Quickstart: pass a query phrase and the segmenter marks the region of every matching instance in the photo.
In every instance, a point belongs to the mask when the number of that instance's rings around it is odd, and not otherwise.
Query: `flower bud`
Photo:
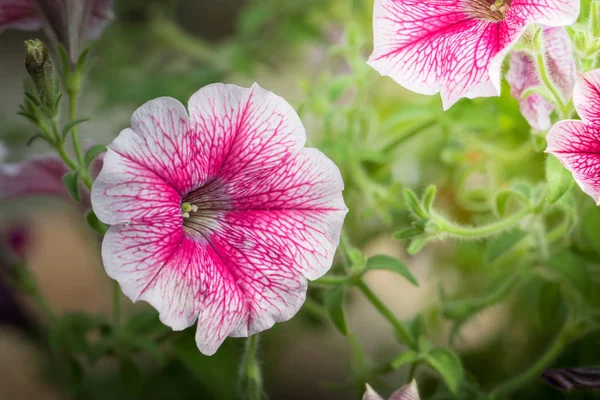
[[[57,81],[54,72],[52,60],[49,55],[48,50],[44,43],[37,39],[25,41],[26,53],[25,62],[25,66],[35,86],[41,105],[54,116],[54,113],[57,91]]]

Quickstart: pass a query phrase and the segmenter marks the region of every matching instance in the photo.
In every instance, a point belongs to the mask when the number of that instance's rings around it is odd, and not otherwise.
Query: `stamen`
[[[185,202],[181,204],[181,206],[182,214],[184,218],[189,218],[190,216],[190,212],[197,212],[198,210],[198,206],[190,204],[191,203]]]

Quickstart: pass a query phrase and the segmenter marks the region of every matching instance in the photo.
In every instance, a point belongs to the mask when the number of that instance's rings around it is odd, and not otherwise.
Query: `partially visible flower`
[[[530,55],[522,51],[516,51],[511,54],[510,65],[506,78],[511,87],[511,94],[519,100],[521,112],[534,130],[539,131],[547,131],[551,126],[550,116],[555,106],[540,93],[531,93],[524,97],[525,92],[542,84],[536,62]],[[544,53],[543,59],[545,68],[548,73],[553,85],[557,88],[565,101],[570,101],[576,77],[576,66],[571,39],[564,28],[556,27],[543,27],[541,31],[541,41]]]
[[[383,75],[389,76],[406,88],[415,92],[430,95],[441,92],[444,109],[451,107],[458,99],[494,96],[500,94],[501,69],[502,61],[512,46],[530,24],[537,23],[552,26],[565,26],[575,22],[579,14],[580,0],[539,0],[535,1],[519,0],[375,0],[374,13],[374,50],[368,62],[376,70]]]
[[[582,367],[580,368],[548,369],[541,375],[545,381],[556,388],[568,392],[576,390],[600,390],[600,367]]]
[[[392,394],[388,400],[419,400],[420,398],[416,381],[412,380],[410,383],[403,386]],[[367,384],[366,387],[366,391],[363,396],[362,400],[385,400],[376,392],[375,392],[371,386]]]
[[[567,169],[572,172],[575,180],[585,193],[592,197],[596,203],[600,205],[600,68],[586,73],[579,75],[574,88],[573,99],[575,107],[582,120],[565,120],[558,123],[548,132],[547,139],[548,146],[545,151],[556,156]]]
[[[112,0],[0,0],[0,32],[10,28],[29,30],[35,30],[43,28],[47,36],[56,44],[60,43],[64,46],[74,62],[76,61],[83,48],[83,42],[88,38],[97,38],[107,23],[113,18],[112,7]]]
[[[10,226],[6,232],[6,240],[8,248],[10,249],[12,253],[20,258],[24,258],[26,251],[30,245],[31,233],[29,229],[25,226],[21,224],[6,224]]]
[[[199,90],[188,102],[189,116],[183,104],[172,98],[164,97],[147,102],[132,115],[131,128],[123,130],[108,148],[103,168],[92,189],[93,209],[100,220],[111,225],[103,241],[102,256],[107,274],[119,282],[124,293],[133,301],[144,300],[159,311],[161,321],[175,330],[182,330],[197,322],[196,344],[203,354],[214,354],[227,336],[245,337],[267,329],[294,316],[306,299],[307,279],[317,279],[326,273],[331,266],[347,209],[342,198],[343,182],[338,168],[320,151],[304,147],[306,134],[298,115],[285,100],[255,85],[248,89],[233,85],[213,84]]]
[[[53,155],[34,157],[19,163],[2,163],[0,157],[0,202],[8,200],[38,195],[45,195],[56,196],[68,200],[72,199],[63,182],[63,177],[68,171],[66,165],[57,157]],[[97,176],[102,166],[103,155],[100,155],[92,164],[90,172],[93,177]],[[85,208],[90,206],[89,194],[83,191],[82,196],[81,205]]]

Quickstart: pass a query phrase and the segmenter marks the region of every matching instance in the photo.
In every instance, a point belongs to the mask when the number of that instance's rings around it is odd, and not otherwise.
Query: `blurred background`
[[[517,181],[534,185],[544,179],[543,158],[506,86],[500,99],[464,100],[444,114],[438,96],[427,97],[408,93],[390,79],[381,77],[364,63],[372,49],[372,0],[116,0],[115,18],[93,47],[89,73],[78,115],[92,119],[80,127],[84,144],[108,143],[129,124],[130,115],[140,104],[159,96],[173,96],[184,103],[198,88],[216,81],[248,86],[254,82],[286,99],[296,108],[306,126],[310,145],[319,148],[339,165],[346,184],[345,198],[350,210],[345,227],[351,242],[367,256],[384,253],[403,259],[421,284],[417,289],[400,276],[386,271],[372,271],[365,277],[368,284],[401,319],[407,320],[420,313],[426,321],[430,338],[439,345],[452,345],[461,357],[469,383],[485,390],[524,370],[540,354],[559,328],[565,309],[560,291],[532,279],[495,302],[459,321],[444,315],[441,308],[446,299],[470,299],[487,293],[497,279],[526,262],[522,253],[490,261],[487,242],[433,241],[414,257],[406,255],[406,244],[391,238],[394,231],[408,226],[409,218],[400,193],[404,186],[420,190],[430,184],[438,185],[437,207],[460,223],[476,223],[493,219],[492,193]],[[76,397],[66,391],[37,328],[45,323],[43,315],[31,300],[14,291],[5,281],[0,290],[0,398],[45,400],[74,397],[88,399],[233,399],[243,341],[229,338],[215,356],[203,357],[194,346],[194,329],[168,334],[168,357],[134,360],[137,366],[125,380],[117,364],[106,360],[85,371],[87,378]],[[356,399],[364,387],[356,363],[365,358],[374,364],[388,362],[402,351],[386,322],[359,293],[350,292],[347,307],[350,340],[339,334],[317,306],[322,300],[319,288],[310,288],[310,300],[293,320],[278,325],[262,336],[261,354],[266,387],[271,399]],[[67,196],[43,195],[0,203],[0,231],[5,239],[0,258],[0,268],[10,268],[9,248],[18,244],[50,305],[59,312],[81,311],[110,315],[111,285],[99,259],[99,241]],[[44,142],[27,143],[33,128],[15,113],[23,98],[24,40],[44,36],[41,32],[10,31],[0,34],[0,138],[10,150],[5,161],[14,162],[47,152]],[[553,365],[566,367],[600,363],[600,337],[591,334],[570,345]],[[444,398],[443,384],[435,374],[422,367],[417,376],[424,398]],[[537,380],[525,385],[512,399],[552,399],[565,397]],[[401,369],[371,383],[383,395],[405,383],[408,371]],[[600,217],[590,200],[579,200],[588,218]],[[153,311],[123,299],[127,314]],[[569,399],[592,399],[593,394],[572,394]],[[596,286],[593,261],[589,281]]]

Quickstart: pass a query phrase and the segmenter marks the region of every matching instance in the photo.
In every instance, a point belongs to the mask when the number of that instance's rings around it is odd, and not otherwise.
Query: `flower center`
[[[506,14],[511,5],[512,0],[463,0],[463,4],[466,12],[475,18],[490,21],[501,21],[506,18]]]
[[[183,219],[183,228],[186,234],[198,238],[202,237],[207,238],[214,229],[218,227],[218,221],[226,209],[230,209],[230,204],[229,197],[226,193],[222,185],[217,179],[187,194],[182,200],[181,206],[181,211]]]

